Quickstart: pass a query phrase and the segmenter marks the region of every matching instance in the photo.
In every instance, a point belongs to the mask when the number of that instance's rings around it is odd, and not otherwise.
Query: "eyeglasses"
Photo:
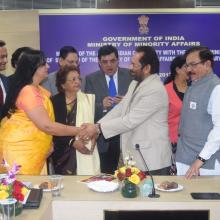
[[[111,64],[111,65],[116,63],[118,60],[117,59],[114,59],[110,60],[101,60],[100,63],[104,65],[106,65]]]
[[[74,61],[76,60],[67,60],[66,58],[66,62],[70,65],[78,66],[79,65],[79,61],[78,60]]]
[[[67,79],[66,81],[70,82],[74,82],[78,80],[79,81],[83,80],[79,77],[74,77],[71,79]]]
[[[191,67],[189,68],[194,68],[195,67],[199,64],[204,63],[204,60],[202,60],[200,61],[195,63],[191,63],[187,64],[186,62],[185,66],[186,68]]]

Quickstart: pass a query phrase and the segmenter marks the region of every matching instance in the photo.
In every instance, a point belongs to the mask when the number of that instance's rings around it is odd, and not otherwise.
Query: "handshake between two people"
[[[81,126],[78,133],[77,138],[74,142],[73,145],[73,147],[81,153],[84,154],[93,154],[94,149],[96,145],[96,140],[98,137],[100,133],[99,125],[97,124],[85,123],[81,125]],[[92,143],[89,144],[89,142],[90,142]],[[89,147],[88,148],[88,143],[89,145]]]

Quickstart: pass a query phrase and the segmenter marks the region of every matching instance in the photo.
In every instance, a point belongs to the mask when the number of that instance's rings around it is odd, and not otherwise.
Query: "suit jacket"
[[[108,86],[106,81],[105,74],[101,71],[100,70],[96,72],[86,76],[85,81],[85,93],[88,93],[95,94],[96,100],[95,118],[95,122],[101,118],[107,113],[103,113],[103,105],[102,103],[104,98],[109,95],[108,92]],[[123,68],[119,68],[118,71],[118,94],[121,95],[125,95],[127,91],[132,78],[130,74],[128,69]]]
[[[135,148],[136,143],[140,145],[140,149],[150,170],[162,169],[171,165],[171,149],[168,132],[168,124],[167,120],[168,114],[168,99],[166,91],[158,75],[154,74],[148,77],[135,89],[137,82],[133,80],[130,85],[127,94],[121,102],[104,117],[100,120],[102,132],[105,138],[109,138],[116,135],[121,134],[121,145],[123,156],[127,156],[128,150],[133,155],[138,167],[143,170],[146,170],[143,162],[139,154]]]
[[[7,77],[0,73],[0,78],[3,84],[6,94],[7,94],[9,88],[8,77]],[[2,106],[0,106],[0,115],[1,117],[2,107]]]
[[[88,93],[95,94],[96,101],[95,106],[95,122],[96,122],[103,117],[106,113],[107,112],[103,112],[103,99],[110,94],[108,94],[108,86],[106,81],[105,74],[100,70],[99,70],[85,77],[85,93]],[[128,69],[122,68],[118,68],[118,94],[123,96],[124,95],[125,95],[128,89],[129,85],[132,80],[131,74],[130,73]],[[108,149],[108,141],[107,141],[102,137],[100,137],[97,142],[98,146],[99,152],[106,152]],[[108,109],[109,112],[112,109]]]
[[[56,95],[58,93],[56,85],[56,77],[57,71],[50,73],[46,79],[41,83],[42,86],[49,91],[50,91],[52,96]]]
[[[5,89],[5,90],[7,94],[8,88],[9,85],[8,84],[8,78],[10,77],[7,77],[4,75],[0,73],[0,79],[1,79]]]

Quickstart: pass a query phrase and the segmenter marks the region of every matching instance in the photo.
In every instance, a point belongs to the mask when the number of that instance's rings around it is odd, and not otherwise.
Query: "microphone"
[[[141,157],[143,162],[144,162],[145,167],[147,171],[150,176],[152,183],[152,193],[148,195],[148,197],[153,198],[158,198],[161,196],[158,194],[156,194],[154,180],[152,175],[143,156],[140,150],[140,146],[141,145],[137,144],[135,146],[136,149],[139,153]]]

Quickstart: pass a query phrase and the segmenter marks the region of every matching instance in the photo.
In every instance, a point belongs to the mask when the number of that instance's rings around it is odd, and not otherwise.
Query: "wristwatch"
[[[203,158],[199,156],[197,156],[197,159],[203,162],[204,163],[207,161]]]

